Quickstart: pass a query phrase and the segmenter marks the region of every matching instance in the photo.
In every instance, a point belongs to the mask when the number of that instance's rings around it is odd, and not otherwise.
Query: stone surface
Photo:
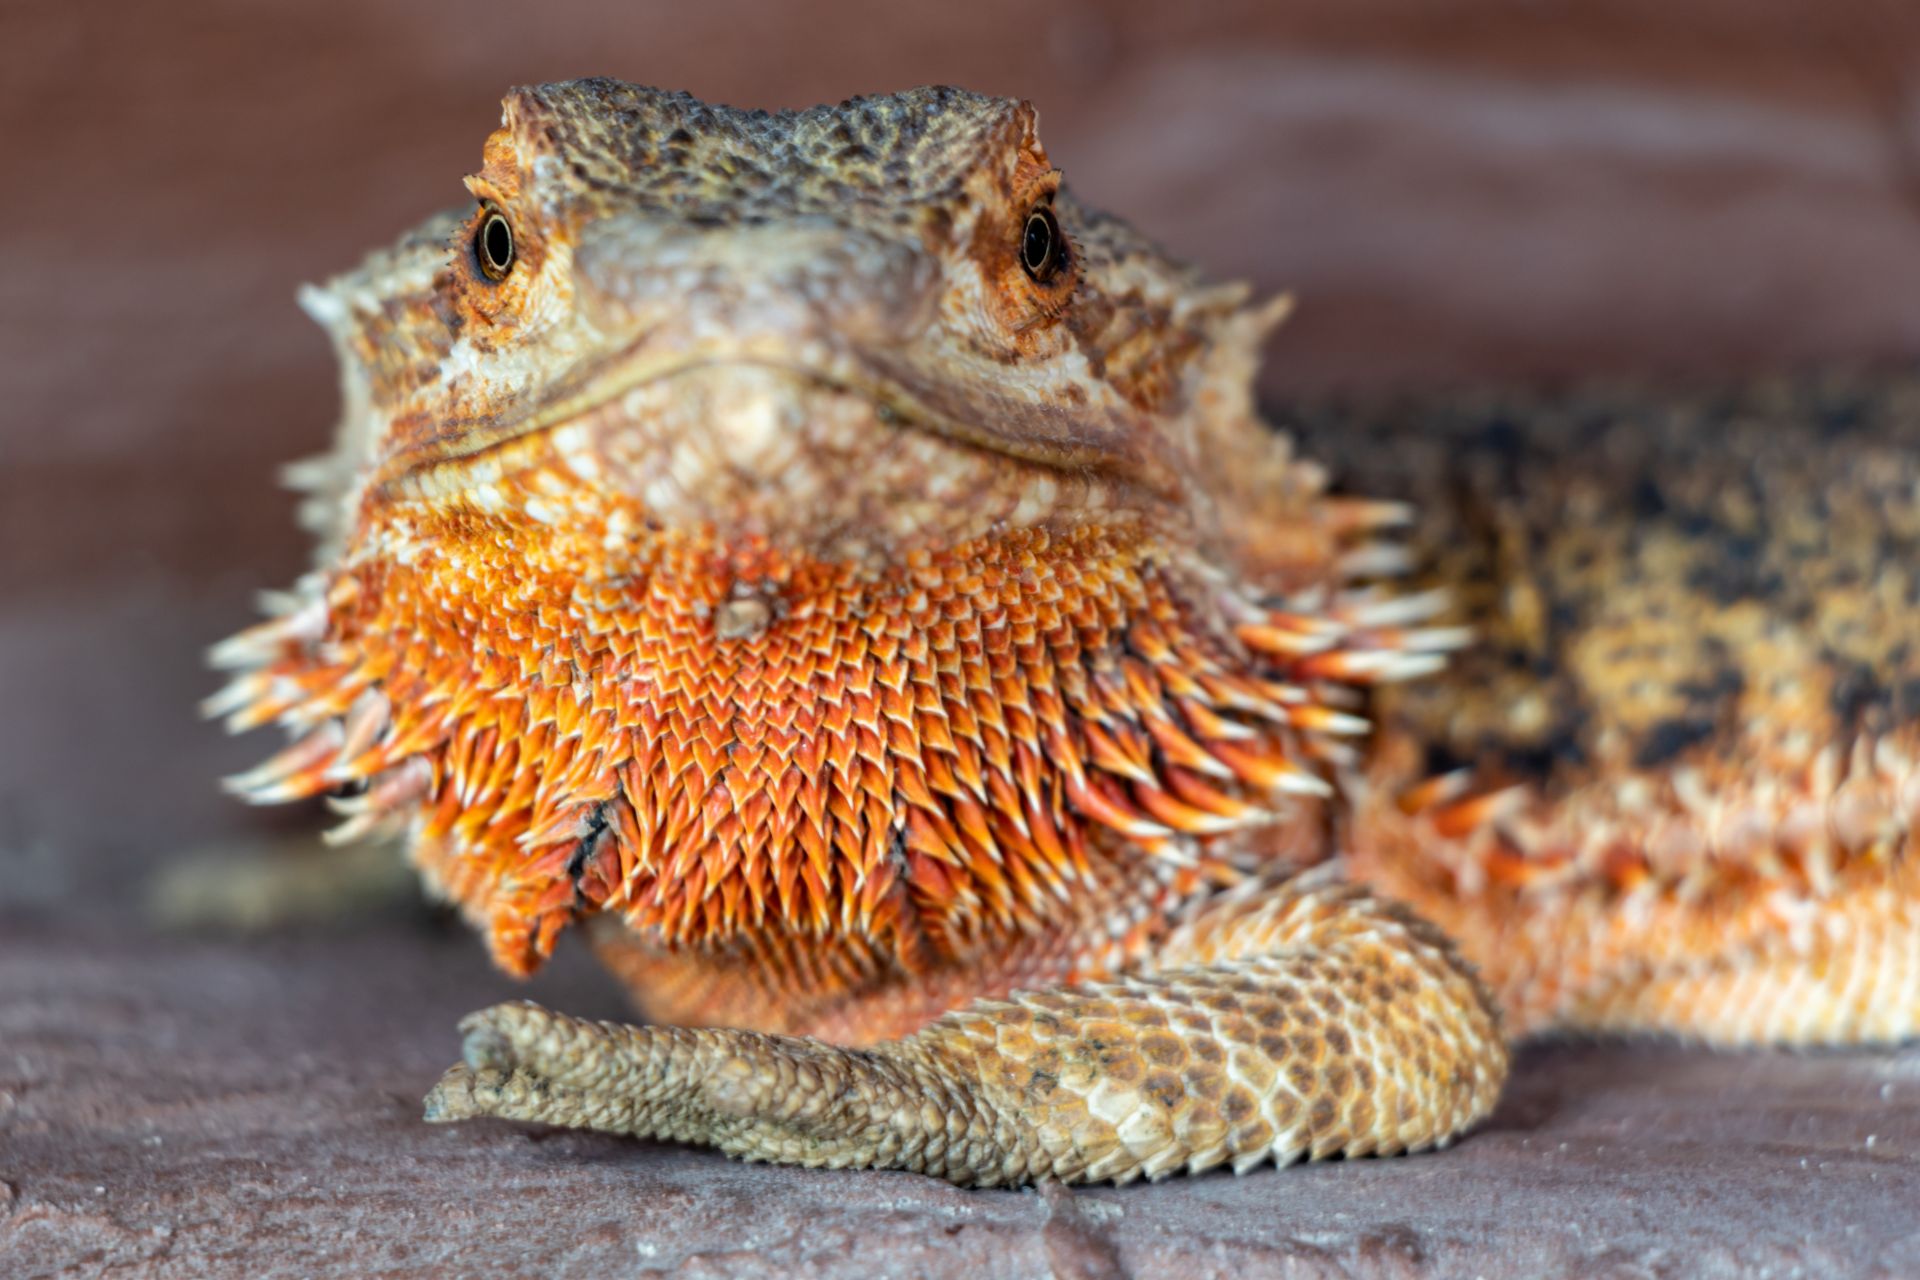
[[[489,1123],[440,1128],[421,1123],[418,1098],[457,1051],[454,1021],[466,1010],[521,992],[571,1010],[618,1017],[611,988],[575,953],[525,990],[492,973],[464,933],[385,919],[345,934],[309,932],[268,942],[212,942],[0,919],[0,1276],[558,1275],[1091,1277],[1132,1276],[1901,1276],[1920,1272],[1920,1051],[1721,1056],[1669,1047],[1553,1047],[1528,1052],[1494,1121],[1444,1153],[1064,1192],[961,1191],[917,1175],[746,1167],[705,1151]]]

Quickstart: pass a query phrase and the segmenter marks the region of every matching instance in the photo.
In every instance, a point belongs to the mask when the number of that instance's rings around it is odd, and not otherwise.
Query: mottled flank
[[[233,786],[263,803],[328,793],[346,816],[338,837],[403,831],[423,876],[484,931],[501,966],[530,972],[576,922],[651,1018],[730,1030],[632,1031],[508,1007],[470,1021],[467,1059],[434,1094],[436,1118],[489,1113],[702,1140],[749,1158],[918,1168],[964,1182],[1115,1178],[1444,1144],[1492,1106],[1507,1064],[1495,1007],[1445,935],[1339,877],[1346,866],[1418,901],[1515,1003],[1521,1029],[1549,1024],[1786,1032],[1735,994],[1689,1014],[1651,1011],[1664,971],[1610,938],[1639,908],[1531,916],[1559,934],[1499,950],[1531,890],[1504,874],[1515,837],[1479,777],[1416,786],[1430,754],[1489,770],[1547,759],[1568,739],[1611,786],[1631,767],[1674,789],[1700,754],[1707,805],[1747,806],[1739,785],[1829,787],[1788,690],[1750,728],[1776,753],[1732,763],[1673,691],[1682,678],[1727,698],[1714,657],[1802,598],[1765,590],[1803,536],[1753,534],[1752,590],[1701,521],[1722,499],[1690,470],[1609,463],[1654,485],[1659,512],[1592,498],[1588,552],[1540,553],[1579,503],[1522,485],[1522,548],[1492,590],[1538,600],[1531,682],[1451,704],[1393,701],[1379,758],[1365,757],[1364,690],[1435,672],[1469,632],[1432,623],[1441,595],[1381,587],[1411,561],[1383,532],[1409,518],[1403,503],[1340,497],[1251,406],[1256,349],[1287,309],[1202,280],[1063,189],[1027,105],[940,88],[773,116],[599,80],[515,91],[468,187],[474,199],[304,298],[342,354],[345,412],[336,453],[299,469],[321,555],[272,619],[216,651],[236,678],[210,705],[237,729],[278,722],[293,744]],[[1819,1021],[1811,1039],[1905,1034],[1914,1022],[1915,970],[1879,963],[1908,937],[1904,823],[1915,807],[1903,781],[1875,790],[1829,886],[1806,857],[1746,858],[1749,898],[1690,897],[1686,881],[1643,875],[1649,900],[1705,940],[1689,954],[1740,977],[1813,953],[1761,946],[1787,925],[1712,913],[1785,884],[1809,902],[1868,883],[1854,868],[1879,860],[1883,899],[1795,919],[1848,930],[1829,952],[1893,983],[1887,1016]],[[1799,578],[1823,618],[1842,571],[1886,564],[1885,533],[1831,552],[1832,588]],[[1601,967],[1575,1004],[1540,1000],[1538,971],[1576,961]],[[1846,655],[1884,679],[1884,615],[1864,613]],[[1719,599],[1714,622],[1676,612],[1666,648],[1646,628],[1673,594]],[[1897,708],[1861,758],[1905,778]],[[1561,604],[1589,598],[1623,623],[1558,631]],[[1548,788],[1540,821],[1590,825],[1579,794]],[[1872,466],[1804,493],[1859,507]],[[1442,565],[1483,630],[1482,571]],[[1706,549],[1644,550],[1659,515]],[[1860,730],[1872,689],[1827,698]],[[1632,896],[1610,852],[1591,892]],[[1672,856],[1650,836],[1629,852],[1662,871]],[[1627,660],[1666,686],[1617,690]],[[1538,733],[1524,719],[1529,691],[1553,702]],[[1470,451],[1443,449],[1415,497]],[[1341,789],[1372,769],[1351,813]],[[1756,469],[1762,523],[1777,508]]]
[[[1920,378],[1885,375],[1780,381],[1721,395],[1588,394],[1554,400],[1465,400],[1408,414],[1303,411],[1299,430],[1356,482],[1409,499],[1420,509],[1419,558],[1479,639],[1444,679],[1395,688],[1381,700],[1382,736],[1359,826],[1357,870],[1446,926],[1493,984],[1516,1029],[1667,1030],[1724,1043],[1899,1040],[1920,1022],[1920,879],[1913,848],[1920,776]]]

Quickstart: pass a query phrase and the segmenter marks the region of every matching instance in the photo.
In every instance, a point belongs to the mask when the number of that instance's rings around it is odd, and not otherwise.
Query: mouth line
[[[851,378],[802,362],[753,355],[694,356],[624,362],[585,380],[591,389],[559,394],[504,422],[450,424],[436,437],[389,458],[381,467],[380,489],[405,484],[409,478],[467,464],[524,440],[587,420],[637,390],[710,369],[772,370],[835,394],[856,398],[872,406],[877,421],[886,426],[919,431],[1021,463],[1060,472],[1098,473],[1157,492],[1151,465],[1095,446],[1074,446],[1022,439],[933,409],[898,380],[876,371],[873,376]]]

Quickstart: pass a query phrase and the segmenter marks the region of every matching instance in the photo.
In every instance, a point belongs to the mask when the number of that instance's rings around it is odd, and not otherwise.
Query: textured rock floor
[[[1559,1047],[1529,1052],[1495,1120],[1447,1153],[1063,1193],[965,1192],[911,1174],[818,1172],[739,1165],[700,1150],[491,1124],[438,1129],[419,1122],[418,1099],[457,1049],[453,1023],[463,1011],[521,991],[490,972],[469,938],[402,920],[269,942],[183,941],[100,927],[78,930],[0,919],[0,1276],[386,1275],[999,1276],[1900,1276],[1920,1273],[1920,1052],[1719,1056],[1667,1047]],[[618,999],[576,955],[534,984],[530,995],[577,1012],[617,1016]]]

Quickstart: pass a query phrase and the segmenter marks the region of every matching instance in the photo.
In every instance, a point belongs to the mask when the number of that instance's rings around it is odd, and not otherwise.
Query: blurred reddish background
[[[295,283],[332,273],[432,209],[456,202],[507,84],[598,73],[678,88],[742,105],[793,106],[940,80],[1035,100],[1050,152],[1081,192],[1219,273],[1299,292],[1302,309],[1272,350],[1268,396],[1611,374],[1711,375],[1920,354],[1920,7],[1901,0],[1595,0],[1333,0],[1202,5],[975,0],[956,5],[606,2],[65,4],[8,5],[0,82],[7,173],[0,297],[0,908],[129,904],[157,859],[291,821],[242,810],[219,794],[213,779],[262,756],[268,737],[231,742],[195,719],[204,645],[250,620],[254,590],[287,584],[305,563],[277,466],[323,447],[336,410],[326,345],[291,303]]]

